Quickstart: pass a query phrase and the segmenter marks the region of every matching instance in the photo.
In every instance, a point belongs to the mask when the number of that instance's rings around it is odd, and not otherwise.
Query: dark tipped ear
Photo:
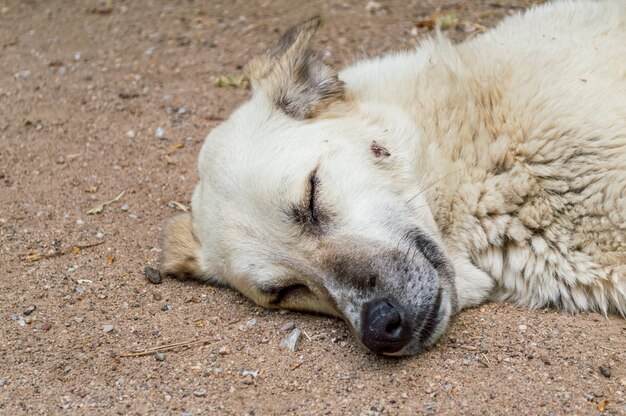
[[[161,263],[161,271],[162,275],[173,277],[180,279],[193,279],[206,280],[206,277],[201,270],[198,257],[200,248],[200,243],[193,233],[191,213],[184,213],[176,216],[168,220],[165,227],[163,237],[163,249]]]
[[[310,41],[322,22],[320,17],[314,17],[288,30],[274,47],[255,58],[246,65],[245,73],[249,80],[254,91],[260,91],[268,96],[276,106],[292,117],[299,119],[306,119],[314,117],[320,113],[335,101],[343,99],[344,93],[343,83],[339,80],[336,71],[324,62],[309,49]]]

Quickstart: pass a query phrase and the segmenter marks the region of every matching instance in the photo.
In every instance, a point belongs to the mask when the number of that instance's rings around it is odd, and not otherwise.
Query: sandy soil
[[[444,17],[454,11],[460,24],[446,32],[457,41],[470,35],[474,23],[490,27],[507,14],[533,3],[529,0],[500,1],[383,1],[378,7],[363,1],[324,2],[320,1],[171,1],[143,0],[103,2],[4,0],[0,4],[0,414],[50,414],[73,412],[80,414],[421,414],[626,414],[626,320],[591,314],[572,316],[554,311],[530,311],[509,305],[489,305],[461,313],[437,347],[416,358],[386,359],[370,355],[357,344],[341,321],[325,317],[265,311],[232,291],[170,280],[156,286],[145,281],[143,266],[158,266],[161,224],[179,208],[171,200],[187,205],[196,179],[195,160],[204,136],[250,94],[245,88],[215,86],[216,77],[238,74],[249,56],[272,43],[287,26],[320,12],[325,20],[315,46],[336,64],[388,50],[412,47],[429,34],[428,28],[412,28],[440,7]],[[207,342],[165,352],[160,362],[154,356],[122,357],[123,353],[193,339]],[[306,333],[296,352],[281,350],[282,327],[290,321]],[[87,211],[125,192],[117,201],[105,206],[99,214],[87,215]]]

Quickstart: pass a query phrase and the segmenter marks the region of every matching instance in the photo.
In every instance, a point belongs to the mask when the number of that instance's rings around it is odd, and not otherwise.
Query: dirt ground
[[[572,316],[556,311],[530,311],[512,305],[492,304],[461,313],[435,348],[416,358],[386,359],[368,354],[351,336],[342,321],[326,317],[266,311],[230,290],[168,280],[157,286],[145,281],[143,266],[158,266],[161,225],[165,219],[187,204],[197,178],[195,162],[204,136],[250,94],[244,87],[217,87],[216,79],[230,74],[235,82],[246,59],[273,42],[286,27],[317,13],[325,19],[314,46],[337,65],[389,50],[409,48],[431,33],[427,27],[438,7],[450,37],[460,40],[533,3],[529,0],[497,1],[353,1],[188,1],[144,0],[101,2],[1,0],[0,7],[0,414],[9,414],[289,414],[543,414],[626,414],[626,320],[593,314]],[[164,356],[122,357],[123,353],[192,340],[207,341],[164,352]],[[297,352],[289,352],[279,347],[289,321],[305,332]],[[86,212],[122,194],[120,198],[90,216]]]

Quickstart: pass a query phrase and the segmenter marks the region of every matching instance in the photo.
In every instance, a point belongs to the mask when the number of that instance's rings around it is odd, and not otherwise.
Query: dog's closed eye
[[[284,287],[279,290],[273,303],[278,304],[282,303],[286,301],[292,297],[302,297],[306,296],[310,294],[310,290],[306,285],[302,284],[296,284]]]
[[[260,291],[270,298],[269,303],[271,305],[278,305],[282,303],[288,302],[292,298],[296,298],[300,299],[309,296],[311,293],[310,289],[304,284],[298,283],[287,285],[286,286],[276,287],[264,288]]]
[[[305,195],[300,203],[293,205],[289,212],[289,218],[294,222],[302,226],[304,230],[313,234],[320,234],[326,231],[330,216],[328,211],[320,207],[319,195],[320,181],[317,172],[317,168],[311,172],[309,176]]]
[[[309,208],[310,220],[311,224],[315,226],[319,226],[319,220],[316,203],[316,191],[319,181],[317,177],[317,169],[310,174],[309,180]]]

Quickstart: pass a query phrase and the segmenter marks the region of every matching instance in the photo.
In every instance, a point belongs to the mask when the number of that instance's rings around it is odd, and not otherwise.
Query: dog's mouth
[[[346,319],[363,345],[373,353],[381,355],[414,355],[433,345],[445,329],[454,310],[455,289],[453,282],[453,269],[447,257],[434,241],[417,230],[410,232],[410,247],[422,255],[409,255],[400,257],[389,254],[385,260],[378,258],[380,268],[393,272],[386,276],[385,282],[361,304],[359,316],[351,315],[353,319]]]

